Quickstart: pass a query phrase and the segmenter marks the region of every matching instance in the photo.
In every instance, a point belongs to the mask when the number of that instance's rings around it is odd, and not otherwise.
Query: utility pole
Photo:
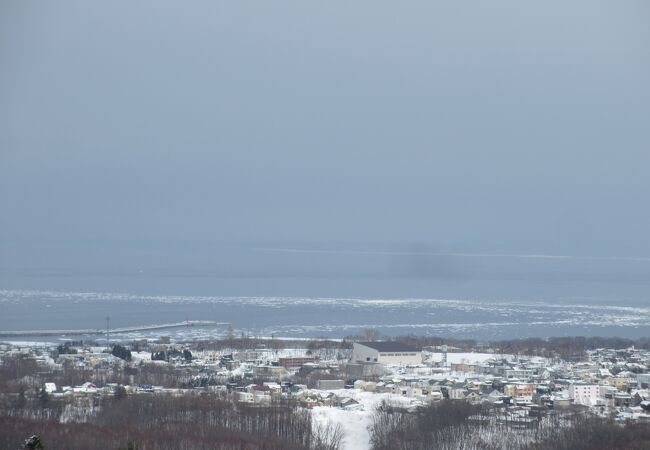
[[[106,329],[107,345],[110,350],[110,342],[109,325],[110,317],[108,316],[106,316],[106,322],[107,324]]]

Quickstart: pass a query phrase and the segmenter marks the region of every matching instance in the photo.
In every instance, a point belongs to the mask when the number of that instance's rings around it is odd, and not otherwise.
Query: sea
[[[450,251],[423,245],[278,244],[256,243],[121,241],[55,242],[0,242],[0,341],[57,341],[85,339],[106,340],[105,328],[109,326],[109,338],[119,340],[154,338],[164,335],[177,340],[209,339],[231,333],[256,337],[339,338],[363,334],[371,328],[388,337],[408,334],[486,340],[560,336],[612,336],[635,338],[650,336],[650,258],[632,255],[587,255],[583,254]],[[79,330],[99,330],[85,334]]]

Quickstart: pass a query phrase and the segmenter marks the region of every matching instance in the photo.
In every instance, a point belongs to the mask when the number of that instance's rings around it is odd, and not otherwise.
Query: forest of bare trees
[[[34,434],[38,434],[45,448],[49,450],[102,449],[134,448],[151,450],[194,449],[238,449],[293,449],[336,450],[341,446],[342,432],[334,427],[313,427],[310,412],[289,401],[277,401],[267,406],[255,406],[232,402],[227,398],[214,394],[203,393],[199,395],[186,395],[182,396],[160,395],[118,396],[104,400],[100,407],[83,422],[70,422],[65,419],[66,406],[52,402],[44,405],[36,400],[18,405],[4,405],[4,410],[0,417],[0,448],[18,449],[25,439]]]
[[[527,418],[508,417],[506,409],[485,405],[475,405],[462,401],[447,400],[411,411],[383,404],[376,410],[370,429],[372,450],[453,450],[457,449],[480,450],[638,450],[650,448],[650,424],[621,424],[580,411],[553,412],[539,420]]]
[[[339,427],[315,427],[309,411],[290,401],[278,401],[266,406],[233,403],[227,396],[202,392],[192,395],[118,395],[100,400],[91,398],[76,404],[34,396],[6,398],[0,406],[0,448],[20,449],[27,438],[36,434],[43,448],[50,450],[103,449],[155,450],[189,449],[246,450],[251,449],[339,450],[344,437]],[[509,418],[505,408],[448,400],[412,410],[381,404],[374,414],[370,429],[372,450],[450,450],[454,449],[521,450],[570,450],[625,449],[638,450],[650,448],[650,424],[620,424],[579,411],[552,412],[539,420],[527,418]],[[84,413],[74,417],[70,408],[77,408]]]

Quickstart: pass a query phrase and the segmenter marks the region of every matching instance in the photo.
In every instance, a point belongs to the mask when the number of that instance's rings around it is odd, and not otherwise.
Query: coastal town
[[[368,334],[355,340],[298,340],[235,338],[231,336],[216,341],[173,342],[168,337],[108,345],[71,341],[55,344],[16,341],[0,344],[0,371],[2,375],[2,406],[6,415],[20,415],[15,398],[34,399],[45,409],[60,407],[62,422],[83,422],[102,408],[103,401],[120,397],[169,395],[177,397],[215,394],[232,402],[262,408],[288,399],[309,412],[314,423],[338,427],[343,448],[369,448],[369,433],[376,410],[385,404],[411,412],[430,405],[453,401],[490,407],[492,419],[530,429],[550,416],[560,414],[587,414],[609,419],[621,424],[650,422],[650,350],[636,347],[588,349],[566,358],[519,353],[504,353],[502,348],[484,343],[462,348],[449,344],[417,346],[404,340],[370,340]]]

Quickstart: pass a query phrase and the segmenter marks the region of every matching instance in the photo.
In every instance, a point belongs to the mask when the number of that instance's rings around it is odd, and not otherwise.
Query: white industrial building
[[[398,342],[380,341],[375,342],[357,342],[353,343],[353,351],[351,361],[355,363],[370,363],[393,364],[401,365],[418,364],[422,364],[422,354],[420,350]]]

